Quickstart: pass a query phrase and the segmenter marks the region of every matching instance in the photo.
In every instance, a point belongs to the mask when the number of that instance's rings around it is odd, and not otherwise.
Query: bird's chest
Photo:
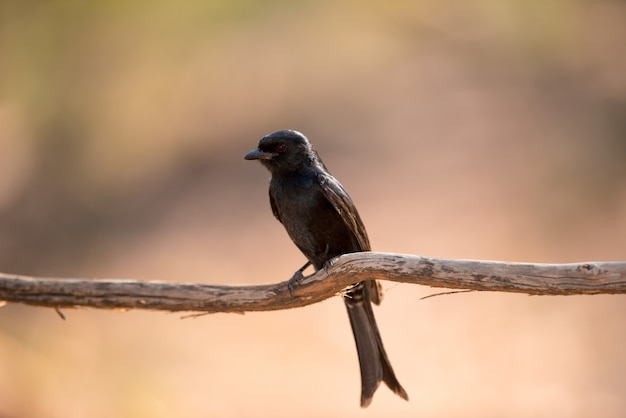
[[[295,178],[293,179],[282,179],[271,183],[270,190],[270,196],[272,200],[272,208],[276,216],[283,224],[290,234],[310,230],[312,223],[319,214],[319,206],[323,197],[319,189],[312,180],[304,178],[302,179]]]
[[[337,213],[324,196],[321,187],[316,182],[305,179],[284,179],[280,181],[273,180],[270,186],[270,197],[274,213],[283,225],[291,239],[314,264],[319,265],[328,259],[328,250],[332,246],[333,232],[342,225]]]

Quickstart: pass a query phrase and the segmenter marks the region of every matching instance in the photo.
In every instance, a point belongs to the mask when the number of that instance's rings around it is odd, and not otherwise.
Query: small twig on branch
[[[490,291],[511,292],[540,295],[626,294],[626,262],[590,262],[570,264],[539,264],[445,259],[386,253],[363,252],[343,255],[335,259],[325,268],[307,277],[294,287],[292,296],[289,291],[287,281],[275,284],[250,286],[169,283],[150,281],[121,280],[57,279],[20,276],[0,273],[0,301],[56,308],[87,307],[106,309],[143,309],[173,311],[213,312],[237,312],[279,310],[309,305],[333,296],[349,285],[365,279],[385,280],[445,288]]]

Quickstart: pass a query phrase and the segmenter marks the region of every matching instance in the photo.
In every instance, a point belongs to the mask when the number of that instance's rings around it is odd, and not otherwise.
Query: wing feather
[[[272,212],[275,217],[278,221],[282,223],[276,203],[274,196],[272,192],[272,190],[270,187],[269,192],[269,198]]]
[[[364,225],[358,213],[352,200],[341,184],[330,174],[323,172],[318,174],[318,180],[324,196],[331,204],[335,209],[352,235],[356,238],[359,247],[361,251],[370,251],[371,249],[367,233]]]
[[[329,173],[319,173],[318,178],[325,197],[337,211],[344,223],[355,238],[361,251],[371,251],[369,239],[364,225],[360,217],[352,200],[341,184]],[[381,284],[374,280],[366,280],[365,283],[369,291],[369,298],[377,305],[381,303],[383,297]]]

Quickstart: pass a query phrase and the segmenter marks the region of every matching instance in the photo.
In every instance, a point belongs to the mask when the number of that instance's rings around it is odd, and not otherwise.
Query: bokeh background
[[[0,272],[56,277],[123,278],[210,283],[268,283],[286,280],[304,260],[272,216],[267,199],[267,171],[242,157],[265,134],[285,127],[303,131],[357,203],[375,250],[443,257],[555,263],[626,260],[626,3],[612,0],[496,1],[245,1],[56,1],[0,2]],[[356,352],[343,304],[337,297],[303,309],[241,315],[214,314],[192,319],[166,313],[65,310],[65,322],[53,310],[9,304],[0,309],[0,417],[351,417],[588,417],[626,416],[626,300],[623,296],[535,297],[497,293],[474,293],[419,299],[438,290],[385,282],[386,299],[376,313],[389,356],[411,400],[405,403],[382,386],[368,410],[359,409],[360,382]]]

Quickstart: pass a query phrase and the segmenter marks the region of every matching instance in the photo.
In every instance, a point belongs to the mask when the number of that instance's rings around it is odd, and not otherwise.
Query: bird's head
[[[317,162],[317,156],[310,143],[306,137],[300,132],[292,130],[281,130],[265,136],[259,141],[258,147],[244,156],[245,160],[258,160],[264,165],[273,173],[296,171],[304,167],[309,167]]]

